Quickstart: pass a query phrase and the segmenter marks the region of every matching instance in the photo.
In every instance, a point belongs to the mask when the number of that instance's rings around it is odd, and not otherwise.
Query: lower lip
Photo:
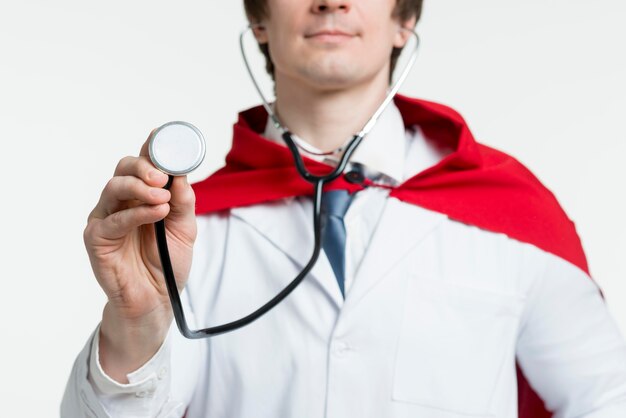
[[[320,35],[315,35],[307,37],[307,39],[313,40],[317,42],[337,44],[346,42],[352,39],[354,37],[350,35],[334,34],[318,34]]]

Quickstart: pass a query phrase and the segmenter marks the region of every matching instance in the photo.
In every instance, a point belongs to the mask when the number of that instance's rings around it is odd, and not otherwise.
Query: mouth
[[[313,41],[325,43],[341,43],[346,42],[352,39],[357,36],[356,34],[340,30],[334,29],[324,29],[315,31],[305,34],[305,38]]]

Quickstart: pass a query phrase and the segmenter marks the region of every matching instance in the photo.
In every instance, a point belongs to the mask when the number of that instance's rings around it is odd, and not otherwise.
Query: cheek
[[[279,67],[283,66],[290,61],[290,57],[297,55],[296,46],[296,40],[295,35],[287,30],[284,26],[283,28],[275,28],[269,36],[270,54],[275,65]]]
[[[278,65],[287,61],[297,53],[298,44],[302,41],[299,38],[302,25],[298,26],[300,20],[296,18],[296,14],[284,9],[272,15],[272,21],[268,25],[268,39],[271,55],[275,65]]]
[[[364,32],[363,40],[368,52],[373,54],[389,56],[391,52],[399,25],[392,19],[392,14],[397,0],[363,0],[362,6],[355,10],[359,15]]]
[[[393,47],[397,28],[390,24],[381,25],[380,22],[372,22],[372,24],[368,25],[368,29],[365,33],[362,40],[363,48],[364,48],[369,59],[374,60],[388,60],[391,54]]]

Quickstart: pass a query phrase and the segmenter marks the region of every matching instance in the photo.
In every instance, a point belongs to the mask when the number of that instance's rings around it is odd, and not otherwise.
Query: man
[[[558,417],[626,417],[626,346],[586,268],[575,232],[549,192],[511,157],[475,143],[462,119],[452,110],[432,103],[397,97],[353,157],[384,184],[370,187],[349,183],[343,176],[327,188],[325,196],[344,188],[351,192],[338,219],[345,229],[345,253],[338,258],[328,248],[308,277],[281,305],[245,328],[203,341],[186,341],[176,332],[150,224],[165,217],[172,260],[190,322],[200,328],[237,319],[264,302],[299,272],[312,249],[310,185],[298,178],[280,136],[260,107],[241,113],[226,167],[193,188],[182,178],[176,178],[169,192],[161,188],[168,179],[148,162],[145,144],[139,157],[123,158],[94,209],[85,232],[85,241],[96,278],[109,298],[100,325],[76,361],[62,404],[62,416],[257,417],[489,417],[543,416],[535,392]],[[420,0],[249,0],[245,2],[258,41],[268,55],[268,68],[275,80],[275,112],[306,150],[307,165],[319,169],[330,166],[342,151],[332,153],[361,128],[385,97],[394,57],[407,42],[421,12]]]

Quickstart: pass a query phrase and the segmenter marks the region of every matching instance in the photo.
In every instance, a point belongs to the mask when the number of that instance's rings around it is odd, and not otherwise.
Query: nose
[[[351,5],[352,0],[315,0],[312,6],[312,10],[314,13],[321,14],[340,12],[349,12]]]

